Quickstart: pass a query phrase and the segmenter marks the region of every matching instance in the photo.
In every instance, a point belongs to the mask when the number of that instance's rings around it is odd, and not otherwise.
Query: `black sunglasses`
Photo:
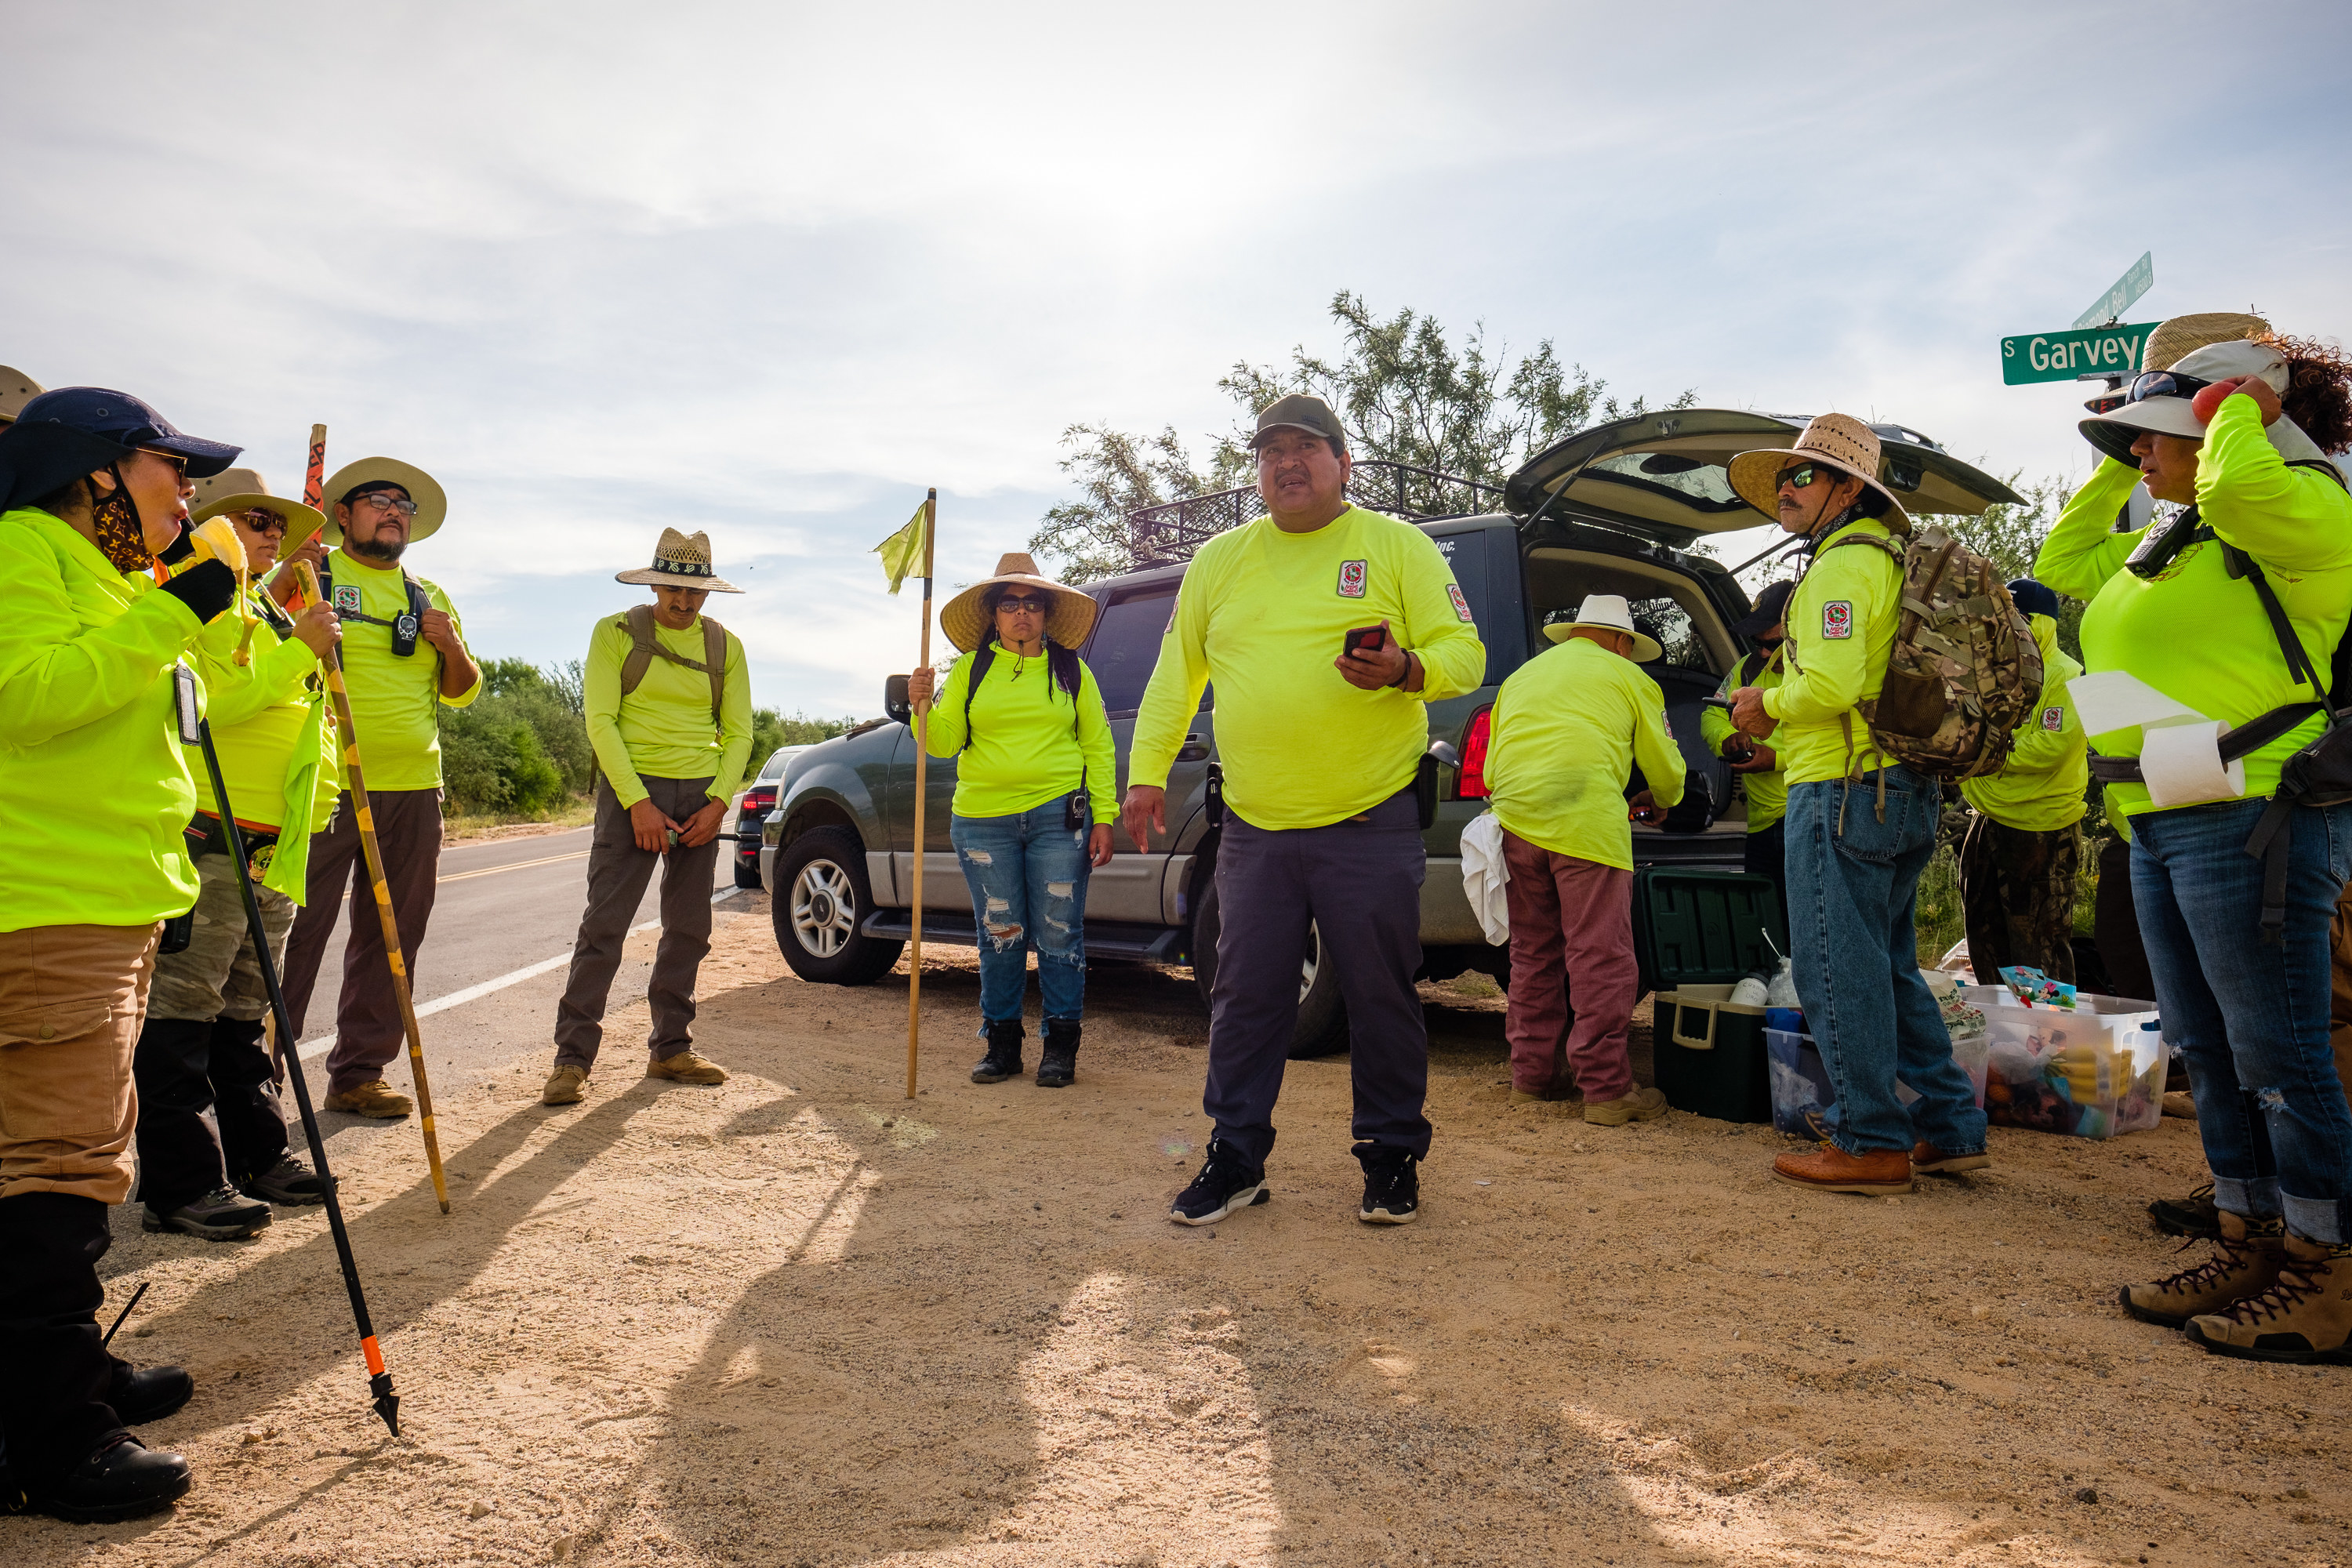
[[[1024,612],[1042,614],[1047,610],[1050,602],[1045,598],[1032,596],[1013,597],[1009,596],[998,600],[995,606],[998,611]]]
[[[1806,463],[1783,468],[1775,476],[1774,486],[1775,491],[1783,486],[1790,486],[1799,489],[1809,488],[1818,479],[1835,478],[1834,471],[1815,464]]]
[[[2152,397],[2165,396],[2189,398],[2213,383],[2207,380],[2174,371],[2143,373],[2135,378],[2127,387],[2106,393],[2085,401],[2085,409],[2095,414],[2106,414],[2123,406]]]

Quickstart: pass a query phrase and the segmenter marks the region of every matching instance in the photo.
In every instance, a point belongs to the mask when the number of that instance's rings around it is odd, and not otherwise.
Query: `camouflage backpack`
[[[1990,563],[1937,527],[1916,531],[1907,544],[1871,532],[1850,534],[1824,548],[1863,544],[1885,550],[1900,563],[1903,574],[1901,613],[1880,694],[1860,704],[1874,746],[1889,760],[1934,776],[1960,780],[1999,772],[2010,752],[2015,729],[2028,718],[2043,684],[2042,662],[2030,626]]]

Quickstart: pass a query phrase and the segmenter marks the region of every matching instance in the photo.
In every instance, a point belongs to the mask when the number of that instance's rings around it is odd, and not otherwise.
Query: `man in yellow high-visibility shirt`
[[[331,500],[326,587],[342,626],[341,658],[373,821],[411,986],[434,902],[442,836],[438,706],[467,707],[479,695],[481,679],[452,603],[436,584],[408,574],[399,563],[408,546],[437,531],[446,510],[443,489],[425,471],[395,459],[372,457],[344,467],[326,482],[322,494]],[[289,1015],[299,1034],[346,884],[351,891],[349,931],[324,1109],[371,1117],[404,1117],[414,1107],[383,1080],[383,1069],[404,1047],[404,1029],[349,789],[345,790],[328,826],[311,843],[306,901],[289,940],[283,986]]]
[[[1594,595],[1586,599],[1571,622],[1544,628],[1557,647],[1523,665],[1503,684],[1493,709],[1486,774],[1503,838],[1510,929],[1510,983],[1506,1030],[1511,1051],[1514,1104],[1554,1099],[1572,1071],[1589,1124],[1613,1126],[1661,1117],[1670,1107],[1660,1089],[1633,1083],[1627,1036],[1639,983],[1632,925],[1632,815],[1652,823],[1683,798],[1687,767],[1667,727],[1663,692],[1638,666],[1661,657],[1660,644],[1637,630],[1622,595]],[[1624,792],[1636,765],[1649,786],[1628,805]]]
[[[1294,394],[1263,409],[1252,444],[1268,515],[1209,541],[1191,563],[1136,721],[1123,818],[1139,849],[1167,830],[1164,783],[1211,681],[1227,812],[1213,870],[1221,910],[1204,1107],[1216,1124],[1202,1171],[1171,1211],[1179,1223],[1200,1225],[1266,1199],[1265,1161],[1276,1140],[1272,1116],[1293,1035],[1311,924],[1320,930],[1322,962],[1335,966],[1349,1019],[1357,1148],[1366,1181],[1359,1216],[1368,1223],[1407,1223],[1418,1215],[1417,1164],[1428,1150],[1426,1030],[1412,977],[1421,962],[1418,902],[1425,859],[1412,782],[1429,741],[1425,703],[1477,688],[1486,661],[1468,604],[1437,545],[1417,528],[1351,505],[1344,493],[1350,463],[1339,419],[1320,398]]]
[[[1885,1195],[1910,1191],[1915,1170],[1956,1172],[1985,1166],[1986,1119],[1967,1073],[1956,1064],[1938,1005],[1917,970],[1915,927],[1916,883],[1935,851],[1942,799],[1937,780],[1877,754],[1860,704],[1878,695],[1900,616],[1906,513],[1879,479],[1879,437],[1861,420],[1834,413],[1811,419],[1792,447],[1740,454],[1729,467],[1730,484],[1743,499],[1810,542],[1810,562],[1788,605],[1784,654],[1790,672],[1777,690],[1746,686],[1733,695],[1732,720],[1745,734],[1774,744],[1789,782],[1785,848],[1794,978],[1807,1021],[1835,1089],[1828,1138],[1816,1154],[1781,1154],[1773,1164],[1777,1179],[1817,1191]],[[1907,1110],[1896,1093],[1897,1078],[1920,1096]]]
[[[1969,954],[1979,984],[2000,986],[2003,967],[2026,966],[2069,984],[2075,978],[2072,944],[2075,888],[2080,858],[2079,822],[2087,810],[2088,763],[2086,736],[2066,689],[2082,667],[2056,645],[2057,595],[2030,577],[2007,584],[2016,608],[2029,618],[2045,670],[2042,690],[2027,722],[2017,731],[2009,756],[1999,772],[1961,782],[1959,790],[1976,813],[1961,846],[1958,870]]]
[[[541,1099],[550,1105],[579,1102],[601,1046],[603,1016],[635,910],[656,865],[662,868],[660,934],[648,990],[651,1022],[647,1078],[709,1086],[726,1082],[727,1072],[691,1049],[697,973],[709,945],[711,895],[720,824],[751,754],[752,711],[741,640],[700,614],[709,592],[742,592],[714,574],[708,536],[664,528],[650,568],[616,574],[616,581],[652,588],[653,605],[599,619],[582,671],[584,718],[600,768],[586,904],[555,1028],[556,1055]]]
[[[1727,759],[1731,772],[1740,776],[1747,806],[1743,865],[1744,873],[1771,878],[1784,932],[1788,930],[1785,856],[1786,779],[1774,747],[1740,733],[1732,723],[1727,701],[1739,688],[1752,686],[1768,692],[1782,684],[1786,606],[1796,584],[1790,579],[1768,584],[1758,595],[1750,613],[1731,627],[1736,636],[1751,640],[1755,648],[1725,675],[1717,694],[1724,705],[1704,707],[1700,719],[1701,737],[1709,751]]]

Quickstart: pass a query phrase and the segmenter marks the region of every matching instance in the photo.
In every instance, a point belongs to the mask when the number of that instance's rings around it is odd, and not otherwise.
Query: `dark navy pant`
[[[1357,817],[1310,829],[1265,830],[1228,813],[1215,868],[1220,919],[1204,1106],[1220,1137],[1261,1165],[1275,1144],[1274,1113],[1295,1029],[1311,922],[1320,929],[1323,963],[1333,964],[1349,1020],[1355,1139],[1426,1154],[1433,1131],[1425,1116],[1428,1037],[1413,977],[1420,965],[1420,892],[1426,864],[1414,795],[1408,788]]]

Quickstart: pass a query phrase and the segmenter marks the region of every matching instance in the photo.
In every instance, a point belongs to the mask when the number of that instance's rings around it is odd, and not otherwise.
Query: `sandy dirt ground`
[[[16,1568],[81,1564],[610,1564],[2315,1563],[2352,1562],[2344,1432],[2352,1373],[2224,1362],[2120,1313],[2116,1284],[2176,1266],[2141,1205],[2200,1176],[2194,1129],[2179,1121],[2109,1145],[1995,1130],[1996,1169],[1886,1201],[1811,1196],[1768,1179],[1775,1135],[1685,1115],[1614,1131],[1505,1105],[1499,1002],[1432,986],[1433,1149],[1420,1225],[1377,1230],[1356,1223],[1345,1058],[1293,1066],[1268,1204],[1205,1231],[1172,1227],[1163,1211],[1199,1158],[1204,1019],[1184,974],[1128,968],[1096,974],[1077,1087],[971,1086],[977,983],[969,953],[927,963],[928,1090],[903,1100],[905,975],[854,992],[803,985],[782,968],[759,900],[723,928],[704,977],[700,1046],[736,1072],[723,1089],[655,1086],[637,1076],[643,1004],[624,1010],[584,1106],[542,1109],[537,1052],[441,1108],[457,1212],[436,1214],[410,1123],[340,1138],[355,1238],[403,1404],[398,1441],[373,1417],[322,1216],[295,1212],[247,1245],[147,1237],[120,1210],[109,1303],[154,1286],[118,1347],[194,1371],[195,1403],[146,1435],[191,1457],[198,1485],[174,1513],[120,1527],[0,1520],[0,1561]]]

